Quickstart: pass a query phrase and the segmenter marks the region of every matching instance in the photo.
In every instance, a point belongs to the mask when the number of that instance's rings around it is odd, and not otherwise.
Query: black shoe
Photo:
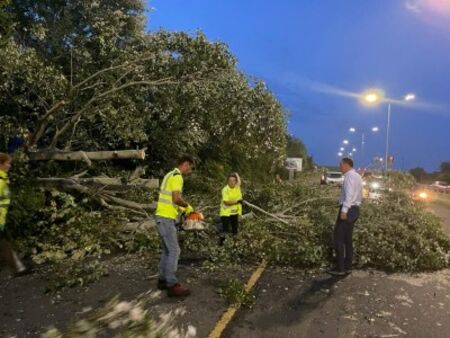
[[[161,279],[158,279],[157,286],[158,289],[161,290],[167,290],[168,288],[166,281]]]
[[[336,269],[330,269],[332,270],[328,270],[327,273],[334,276],[346,276],[346,272],[345,271],[341,271]]]

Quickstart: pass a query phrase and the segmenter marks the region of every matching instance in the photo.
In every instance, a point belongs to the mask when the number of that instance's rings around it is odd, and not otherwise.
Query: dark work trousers
[[[230,228],[233,235],[237,235],[238,231],[239,221],[239,216],[237,215],[231,215],[229,216],[221,216],[222,230],[222,232],[220,238],[220,245],[224,244],[225,238],[225,234],[230,232]]]
[[[232,215],[228,216],[222,216],[221,219],[222,224],[224,233],[229,233],[231,229],[232,234],[235,235],[238,233],[238,229],[239,223],[238,215]]]
[[[6,261],[12,272],[15,273],[21,272],[25,270],[25,267],[17,255],[13,248],[9,235],[4,232],[6,231],[0,231],[0,250],[3,257]]]
[[[353,229],[355,223],[359,217],[359,206],[352,206],[349,210],[347,214],[347,220],[341,220],[340,216],[342,205],[339,209],[339,211],[334,231],[334,241],[336,256],[337,265],[336,267],[338,271],[343,271],[352,269],[353,247]]]

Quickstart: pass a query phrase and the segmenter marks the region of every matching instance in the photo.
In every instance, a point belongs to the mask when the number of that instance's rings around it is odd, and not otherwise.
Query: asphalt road
[[[224,337],[243,337],[247,338],[274,337],[395,337],[449,337],[450,324],[448,320],[450,313],[450,270],[429,274],[421,274],[413,276],[404,274],[387,274],[376,271],[358,271],[342,279],[322,274],[315,276],[305,276],[300,272],[292,271],[285,273],[275,270],[269,270],[264,276],[257,288],[257,302],[253,309],[241,311],[225,333]]]
[[[225,332],[224,337],[260,338],[265,337],[381,337],[450,337],[450,270],[413,275],[409,274],[388,274],[377,271],[357,271],[344,278],[332,277],[324,273],[313,275],[305,275],[303,271],[270,269],[263,276],[255,290],[257,301],[253,308],[241,310]],[[430,209],[443,220],[445,229],[450,233],[450,209],[439,205],[430,205]]]

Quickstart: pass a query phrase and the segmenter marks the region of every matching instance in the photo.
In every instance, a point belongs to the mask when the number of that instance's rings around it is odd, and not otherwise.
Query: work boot
[[[179,283],[177,283],[171,287],[169,287],[167,288],[168,296],[171,297],[185,297],[190,295],[190,290],[184,287]]]
[[[13,277],[17,278],[15,277],[20,277],[28,275],[33,273],[33,270],[30,268],[26,269],[13,273]]]
[[[165,290],[169,288],[168,287],[166,281],[163,279],[158,279],[157,285],[157,289],[161,290]]]

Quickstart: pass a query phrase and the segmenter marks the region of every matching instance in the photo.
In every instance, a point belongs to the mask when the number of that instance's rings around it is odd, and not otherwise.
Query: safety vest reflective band
[[[181,193],[183,182],[182,176],[180,170],[176,168],[165,176],[161,185],[160,190],[157,206],[156,215],[167,218],[174,219],[178,216],[179,209],[177,205],[172,201],[172,191],[180,191]],[[172,190],[175,183],[176,190]],[[172,181],[177,177],[177,182]]]
[[[6,172],[0,170],[0,230],[2,230],[6,222],[7,209],[8,209],[10,202],[9,182],[8,177]]]
[[[8,206],[10,203],[10,199],[9,182],[8,177],[6,172],[0,170],[0,205],[4,205]]]
[[[167,190],[167,186],[169,182],[170,178],[177,174],[180,174],[178,170],[174,168],[174,170],[168,173],[164,178],[161,187],[159,195],[158,203],[160,202],[176,206],[175,205],[172,200],[172,191]]]

